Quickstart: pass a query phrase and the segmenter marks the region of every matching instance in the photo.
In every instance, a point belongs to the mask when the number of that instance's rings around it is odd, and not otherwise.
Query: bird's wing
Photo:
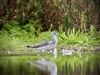
[[[55,43],[56,42],[52,39],[48,41],[43,43],[32,46],[26,46],[29,48],[37,48],[46,46],[50,45],[54,45]]]
[[[36,45],[32,46],[26,46],[29,48],[38,48],[44,46],[46,46],[50,44],[50,41],[46,42]]]

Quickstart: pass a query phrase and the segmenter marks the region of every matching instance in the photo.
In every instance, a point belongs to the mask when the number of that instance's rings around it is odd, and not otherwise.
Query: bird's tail
[[[27,46],[27,48],[35,48],[32,46]]]
[[[27,46],[27,48],[37,48],[41,46],[38,45],[34,45],[36,46]]]

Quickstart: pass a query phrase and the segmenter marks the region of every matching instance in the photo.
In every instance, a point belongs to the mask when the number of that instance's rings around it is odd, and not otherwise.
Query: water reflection
[[[57,75],[57,67],[55,63],[51,62],[51,61],[44,58],[40,59],[36,61],[32,62],[27,62],[30,64],[34,66],[40,70],[44,72],[47,72],[51,74],[49,75]]]
[[[79,55],[67,55],[63,56],[62,54],[57,56],[57,57],[55,60],[53,56],[45,55],[47,56],[0,56],[0,75],[100,75],[100,54],[98,53],[96,54],[82,54],[81,58]],[[40,59],[41,58],[43,59]]]

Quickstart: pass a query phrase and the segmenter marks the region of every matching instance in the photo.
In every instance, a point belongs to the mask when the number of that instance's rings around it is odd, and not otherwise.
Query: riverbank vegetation
[[[50,39],[51,35],[51,30],[45,32],[41,32],[37,34],[36,33],[36,29],[34,27],[35,23],[34,25],[34,22],[31,22],[27,24],[22,27],[20,27],[17,25],[18,23],[14,21],[12,22],[7,22],[5,23],[3,28],[0,32],[0,46],[1,44],[0,48],[1,50],[12,49],[17,49],[15,48],[19,49],[17,48],[21,49],[25,49],[27,45],[36,44],[43,41],[48,40]],[[58,40],[59,40],[58,43],[59,47],[61,45],[63,46],[64,45],[68,46],[66,45],[87,45],[85,46],[92,45],[99,45],[100,43],[100,32],[97,32],[97,31],[94,26],[91,26],[89,31],[87,32],[81,31],[80,29],[76,30],[74,28],[72,29],[68,29],[65,33],[62,29],[56,32],[58,32],[58,37],[59,35]]]
[[[87,46],[90,45],[100,45],[100,14],[99,16],[100,12],[100,4],[99,6],[100,1],[96,0],[83,0],[79,1],[75,0],[41,0],[21,0],[23,1],[17,0],[12,0],[8,1],[2,0],[0,1],[0,5],[2,8],[0,7],[0,50],[6,50],[13,49],[11,50],[22,49],[26,49],[26,46],[29,45],[34,44],[50,39],[51,30],[52,31],[57,31],[60,37],[58,37],[58,46],[61,46],[66,45],[64,46],[71,45]]]

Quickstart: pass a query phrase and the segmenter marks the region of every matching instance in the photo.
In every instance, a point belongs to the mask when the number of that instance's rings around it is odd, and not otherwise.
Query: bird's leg
[[[52,50],[50,50],[50,53],[52,53]]]
[[[54,58],[58,57],[57,56],[57,49],[55,47],[53,53],[54,54]]]

